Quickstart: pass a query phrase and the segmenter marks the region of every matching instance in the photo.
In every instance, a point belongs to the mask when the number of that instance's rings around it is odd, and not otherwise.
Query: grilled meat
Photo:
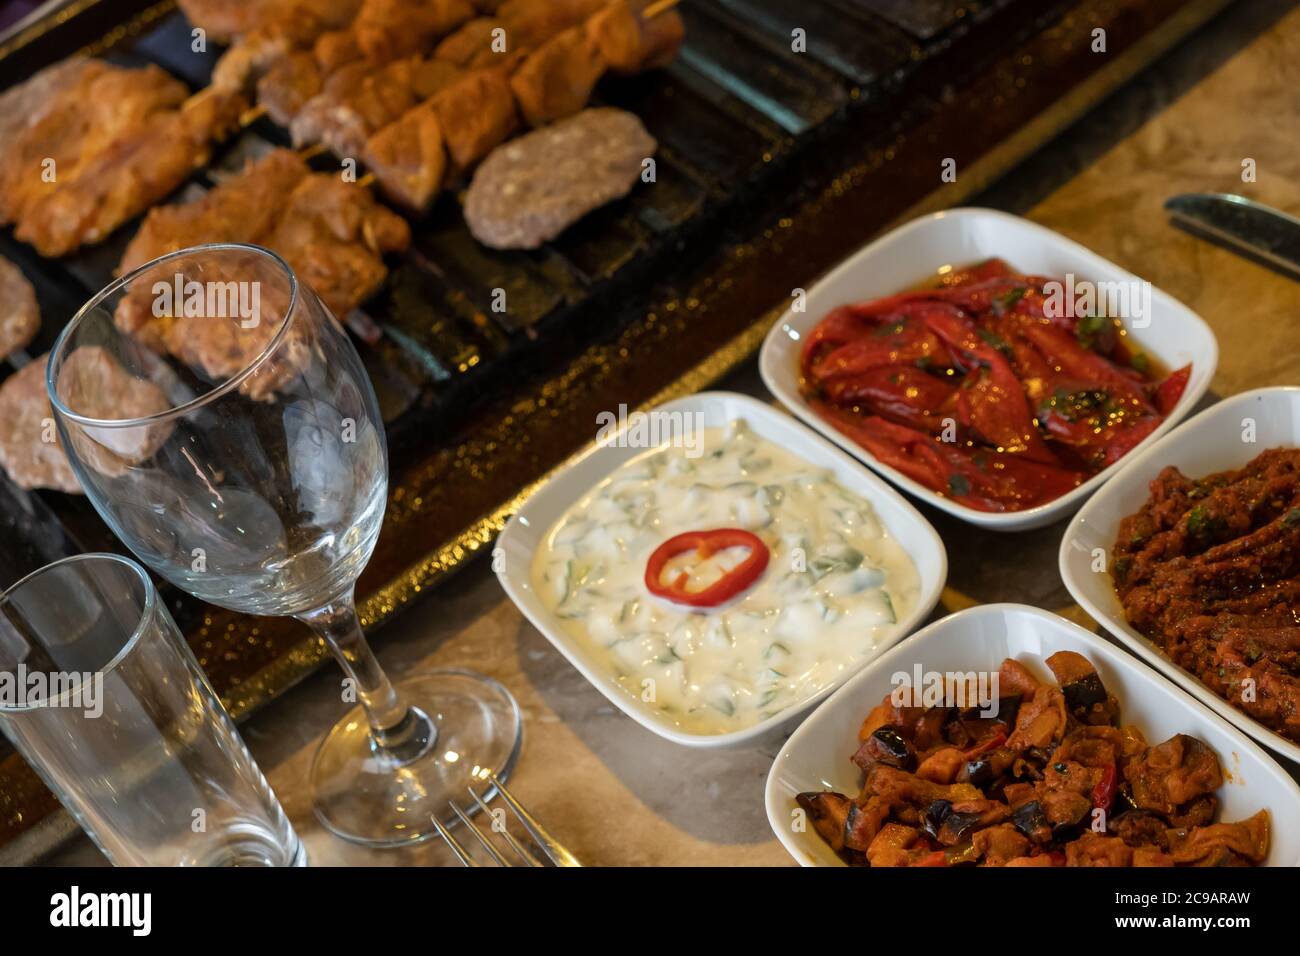
[[[587,21],[587,28],[609,68],[616,73],[633,74],[665,66],[674,59],[685,37],[685,24],[677,10],[667,10],[647,19],[641,15],[655,0],[617,0],[608,4]]]
[[[365,73],[353,66],[346,67],[329,82],[321,93],[304,105],[290,125],[295,146],[323,142],[339,157],[358,157],[364,150],[367,139],[416,105],[451,84],[461,72],[443,61],[414,57],[397,61],[378,71]]]
[[[531,126],[538,127],[578,112],[586,106],[598,80],[606,70],[606,64],[594,39],[583,26],[574,26],[545,42],[527,57],[511,77],[510,84],[520,110]]]
[[[46,356],[41,356],[7,378],[0,387],[0,463],[15,483],[24,489],[49,488],[70,493],[81,493],[81,487],[60,444],[53,422],[53,411],[46,392],[45,380]]]
[[[16,227],[15,237],[33,245],[42,255],[54,257],[68,254],[80,246],[101,241],[114,229],[166,197],[210,159],[212,143],[236,127],[245,102],[238,97],[215,92],[180,108],[155,113],[134,129],[122,133],[77,165],[71,177],[59,181],[57,188],[29,204]]]
[[[305,105],[322,91],[325,75],[313,53],[305,50],[298,50],[281,57],[257,82],[257,99],[274,122],[282,126],[289,126]]]
[[[327,28],[342,26],[352,19],[361,0],[178,0],[178,5],[192,26],[202,28],[211,42],[227,43],[263,28],[289,22],[310,20],[319,22]]]
[[[19,268],[7,259],[0,257],[0,358],[25,347],[33,340],[40,328],[40,313],[34,290]]]
[[[364,55],[374,63],[386,63],[396,59],[426,52],[440,39],[474,17],[476,11],[467,0],[365,0],[352,27]]]
[[[526,135],[496,150],[476,171],[465,200],[465,216],[472,233],[481,243],[496,248],[534,248],[554,237],[590,211],[627,194],[640,176],[643,161],[654,154],[657,144],[634,115],[617,109],[589,109],[544,129]]]
[[[288,150],[274,150],[194,202],[152,210],[125,254],[121,267],[124,272],[167,252],[207,242],[243,242],[264,245],[281,255],[304,282],[311,286],[338,318],[347,314],[378,288],[387,274],[381,256],[404,249],[409,243],[409,228],[403,219],[379,205],[367,189],[328,174],[312,174],[300,158]],[[127,296],[119,304],[115,322],[152,347],[174,350],[187,336],[176,334],[172,318],[154,316],[147,288],[140,296]],[[217,375],[226,364],[213,358],[218,346],[212,341],[194,346],[204,368]]]
[[[76,83],[63,82],[41,116],[4,141],[0,170],[0,223],[18,222],[35,203],[74,182],[81,170],[100,152],[123,137],[136,137],[152,115],[179,106],[187,96],[186,87],[155,66],[132,70],[101,64],[83,67]]]
[[[410,230],[405,220],[378,204],[368,190],[331,174],[316,174],[301,182],[284,205],[284,210],[273,232],[261,243],[283,256],[301,280],[313,288],[337,319],[343,317],[379,289],[388,273],[381,256],[406,249],[410,241]]]

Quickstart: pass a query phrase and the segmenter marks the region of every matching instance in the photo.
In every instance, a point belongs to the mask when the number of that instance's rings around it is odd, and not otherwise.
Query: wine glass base
[[[466,788],[472,787],[487,800],[495,789],[487,779],[489,771],[505,782],[518,756],[522,739],[522,718],[516,701],[504,686],[489,677],[462,669],[439,669],[408,678],[394,685],[404,701],[427,716],[437,730],[437,739],[420,754],[401,761],[374,746],[361,706],[354,707],[333,728],[316,751],[311,772],[315,813],[321,824],[340,838],[374,847],[410,845],[436,836],[433,818],[450,825],[456,818],[449,804],[453,801],[471,815],[477,809]]]

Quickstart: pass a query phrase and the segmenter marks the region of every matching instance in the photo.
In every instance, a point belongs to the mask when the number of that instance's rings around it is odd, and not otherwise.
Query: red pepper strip
[[[692,531],[677,535],[662,543],[651,555],[646,565],[645,584],[651,593],[677,603],[697,607],[712,607],[723,603],[747,589],[761,576],[769,561],[770,551],[762,540],[750,532],[739,529],[716,529],[704,531]],[[662,581],[664,568],[673,557],[694,550],[702,562],[717,552],[734,547],[748,548],[748,556],[714,583],[698,591],[687,590],[689,575],[683,570],[667,585]]]
[[[972,760],[1005,744],[1008,738],[1005,732],[999,731],[984,742],[979,744],[963,754],[968,761]]]
[[[953,384],[912,366],[882,366],[846,379],[838,379],[826,385],[823,390],[826,399],[840,406],[861,405],[871,412],[898,423],[932,433],[942,432],[944,416],[955,418],[952,401],[957,391]]]
[[[878,416],[862,417],[824,401],[812,399],[810,403],[815,410],[883,463],[928,487],[978,510],[993,512],[1024,509],[1052,500],[1076,487],[1083,480],[1083,473],[1061,467],[1030,462],[1020,455],[977,450],[938,441],[914,429],[892,423]],[[977,456],[984,466],[976,464]]]
[[[899,365],[914,366],[917,361],[925,361],[937,367],[946,367],[948,363],[946,350],[940,340],[923,323],[904,318],[896,326],[882,326],[863,336],[835,348],[815,360],[804,374],[818,385],[841,378],[855,376],[877,367]]]
[[[957,272],[950,273],[942,277],[941,282],[943,287],[958,287],[997,278],[1015,277],[1016,274],[1005,260],[994,257]]]
[[[1058,327],[1042,323],[1026,323],[1024,333],[1050,364],[1060,368],[1063,376],[1070,379],[1092,383],[1094,388],[1100,388],[1112,393],[1117,399],[1130,401],[1143,411],[1155,412],[1139,384],[1117,366],[1101,356],[1081,348],[1073,337]]]
[[[1157,407],[1161,414],[1166,416],[1172,412],[1185,390],[1189,380],[1192,365],[1186,365],[1170,374],[1156,389],[1155,398]]]
[[[986,367],[987,372],[975,378],[972,388],[959,397],[958,410],[963,422],[992,445],[1016,452],[1031,460],[1051,465],[1059,465],[1059,461],[1037,431],[1022,384],[1002,353],[980,337],[975,327],[954,309],[943,310],[935,308],[924,312],[925,320],[932,330],[951,347],[976,361],[967,363],[972,369],[976,363]]]
[[[1109,814],[1115,798],[1117,787],[1118,772],[1116,764],[1111,764],[1106,767],[1100,780],[1094,787],[1092,794],[1092,803],[1094,807],[1102,809],[1105,813]]]
[[[1015,383],[1013,389],[1007,381],[998,381],[1007,377],[990,370],[981,368],[967,376],[967,384],[957,391],[957,413],[959,421],[970,428],[984,444],[1022,455],[1026,459],[1047,464],[1059,464],[1059,460],[1045,443],[1029,415],[1029,410],[1020,382],[1010,375]]]
[[[1150,435],[1161,423],[1163,418],[1153,415],[1141,419],[1129,426],[1121,429],[1110,429],[1111,437],[1104,443],[1104,466],[1115,463],[1130,452]]]

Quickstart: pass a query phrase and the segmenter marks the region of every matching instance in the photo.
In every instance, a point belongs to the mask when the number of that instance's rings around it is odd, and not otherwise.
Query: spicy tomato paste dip
[[[1300,742],[1300,449],[1277,448],[1262,453],[1243,468],[1191,479],[1172,466],[1164,469],[1150,485],[1151,497],[1140,511],[1122,520],[1113,552],[1113,577],[1129,623],[1227,701],[1291,740]]]
[[[979,511],[1001,512],[1025,510],[1058,498],[1122,457],[1155,430],[1176,405],[1188,382],[1190,365],[1162,377],[1132,345],[1117,318],[1060,307],[1058,290],[1066,282],[1016,273],[1002,260],[992,259],[973,267],[947,272],[939,284],[833,310],[813,329],[804,348],[800,367],[805,395],[818,413],[884,463],[937,492]]]

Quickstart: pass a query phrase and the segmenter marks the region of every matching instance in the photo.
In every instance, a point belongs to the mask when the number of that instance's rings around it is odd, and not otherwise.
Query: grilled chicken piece
[[[288,126],[309,101],[322,91],[325,75],[312,51],[299,50],[281,57],[257,82],[257,102],[267,110],[272,120],[279,125]]]
[[[80,88],[89,88],[95,79],[116,68],[100,60],[75,57],[61,61],[42,70],[25,81],[6,90],[0,97],[0,153],[7,161],[16,142],[29,129],[43,122],[50,113],[63,107],[66,103],[65,94]]]
[[[363,156],[366,166],[375,174],[377,183],[387,198],[415,213],[426,212],[442,189],[447,168],[447,154],[441,123],[430,105],[426,104],[409,112],[399,121],[387,126],[367,142]]]
[[[567,29],[544,43],[527,57],[511,77],[510,84],[521,112],[531,126],[538,127],[579,112],[587,105],[597,82],[606,70],[606,64],[594,39],[582,25]]]
[[[262,244],[281,255],[294,270],[298,277],[315,291],[336,318],[341,318],[379,289],[388,273],[381,256],[408,248],[411,233],[405,220],[377,203],[368,189],[353,183],[346,183],[334,174],[316,174],[301,182],[290,196],[274,230]]]
[[[296,147],[321,141],[340,157],[357,157],[365,151],[367,139],[374,133],[396,120],[417,104],[450,85],[461,73],[457,68],[443,61],[417,58],[400,60],[377,72],[363,74],[357,66],[346,67],[327,84],[325,89],[305,105],[292,122],[291,131]]]
[[[24,348],[33,340],[40,328],[40,312],[33,287],[16,265],[0,256],[0,358],[6,357],[14,351]]]
[[[70,493],[81,493],[81,487],[72,470],[53,425],[53,411],[46,391],[45,380],[46,356],[41,356],[7,378],[0,387],[0,463],[15,483],[24,489],[49,488]]]
[[[86,69],[81,75],[82,82],[61,87],[57,99],[37,121],[28,125],[6,142],[0,166],[0,223],[18,222],[34,204],[75,182],[81,170],[99,153],[123,137],[137,137],[152,115],[181,105],[187,95],[186,87],[155,66],[132,71],[103,64],[101,68]]]
[[[270,25],[297,20],[315,19],[329,27],[339,27],[351,20],[361,0],[178,0],[178,5],[191,25],[204,29],[210,42],[227,43]]]
[[[316,41],[313,47],[313,53],[325,76],[332,74],[345,65],[362,59],[363,55],[355,34],[349,29],[325,32]]]
[[[259,243],[283,256],[302,284],[311,288],[335,317],[343,317],[378,289],[388,274],[381,255],[407,247],[410,229],[400,217],[378,205],[365,187],[342,182],[336,175],[314,174],[300,181],[284,205],[277,225]],[[165,323],[165,347],[175,356],[215,378],[225,379],[244,370],[266,347],[282,325],[289,304],[272,299],[263,288],[260,322],[248,329],[240,323],[185,315]],[[240,384],[240,391],[255,400],[268,399],[304,365],[310,354],[312,322],[321,320],[319,314],[303,307],[274,356]]]
[[[471,167],[509,137],[520,126],[508,77],[504,71],[488,69],[470,72],[430,99],[428,106],[440,123],[450,159],[462,170]]]
[[[481,17],[470,21],[441,41],[435,49],[434,57],[466,69],[490,65],[491,57],[501,55],[492,49],[495,31],[505,29],[505,23],[497,18]],[[508,39],[506,46],[501,52],[507,52],[509,48]]]
[[[263,76],[277,65],[281,59],[294,51],[311,45],[324,28],[320,20],[310,18],[270,24],[239,38],[220,58],[214,67],[210,82],[214,89],[248,95]]]
[[[497,8],[495,16],[505,24],[511,50],[533,49],[564,30],[581,25],[605,6],[610,0],[507,0]]]
[[[212,143],[238,126],[238,117],[247,104],[240,97],[213,93],[181,108],[156,113],[134,130],[126,132],[77,167],[74,177],[29,206],[15,230],[16,237],[33,245],[43,256],[55,257],[67,254],[81,246],[101,241],[116,228],[166,197],[210,160]]]
[[[386,63],[398,58],[420,54],[431,48],[435,42],[475,16],[475,10],[468,0],[365,0],[353,26],[359,46],[366,57],[376,63]]]
[[[311,172],[307,165],[292,151],[278,149],[249,164],[240,172],[195,201],[152,208],[125,252],[118,271],[123,275],[160,256],[198,244],[213,242],[261,243],[275,227],[285,199]],[[157,350],[165,350],[170,318],[153,316],[151,291],[140,285],[120,301],[114,318],[118,326]]]
[[[674,8],[645,20],[641,13],[657,0],[614,0],[588,20],[587,28],[609,68],[616,73],[633,74],[665,66],[674,59],[685,37],[685,26],[680,14]]]

